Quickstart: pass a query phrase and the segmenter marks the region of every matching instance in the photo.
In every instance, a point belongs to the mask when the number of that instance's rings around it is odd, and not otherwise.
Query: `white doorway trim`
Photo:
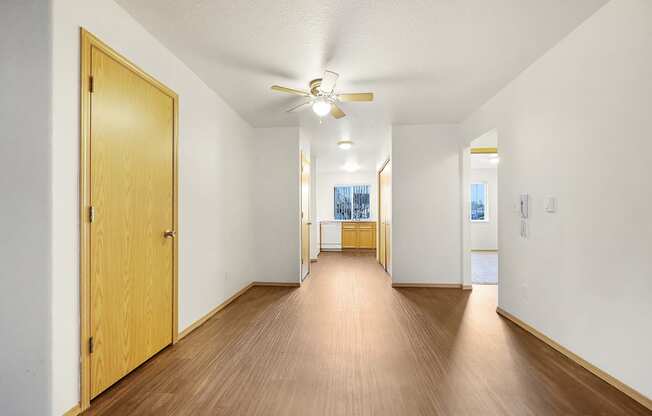
[[[468,219],[470,210],[471,162],[472,147],[470,143],[464,143],[460,152],[461,178],[461,196],[462,222],[461,227],[462,237],[461,241],[462,247],[461,263],[462,261],[462,287],[466,290],[472,290],[472,277],[471,254],[472,245],[471,236],[471,223]],[[475,137],[477,138],[481,137],[497,130],[493,128],[488,130],[484,133]]]

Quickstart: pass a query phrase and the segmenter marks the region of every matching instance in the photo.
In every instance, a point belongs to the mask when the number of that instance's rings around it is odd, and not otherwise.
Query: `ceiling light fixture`
[[[312,107],[313,112],[320,117],[323,117],[329,114],[331,110],[331,103],[326,100],[327,99],[322,98],[318,98],[313,102]]]
[[[340,149],[347,150],[351,148],[353,144],[354,143],[350,140],[346,139],[343,139],[339,141],[338,140],[337,144]]]
[[[352,173],[358,171],[360,168],[360,166],[355,163],[350,163],[350,162],[346,164],[341,168],[347,172]]]

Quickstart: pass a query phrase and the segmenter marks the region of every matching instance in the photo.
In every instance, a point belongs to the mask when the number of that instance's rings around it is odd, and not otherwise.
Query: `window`
[[[370,219],[370,206],[369,185],[347,185],[345,186],[335,186],[334,191],[334,216],[336,220],[349,220]]]
[[[471,204],[470,221],[488,221],[487,202],[487,183],[472,183],[471,186]]]

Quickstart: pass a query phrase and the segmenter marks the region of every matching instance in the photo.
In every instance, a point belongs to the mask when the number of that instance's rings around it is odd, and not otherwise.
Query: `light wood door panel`
[[[302,279],[310,273],[310,228],[311,224],[310,207],[310,183],[311,181],[310,162],[302,151],[301,156],[301,210],[302,214],[301,223],[301,242],[302,246],[301,251]]]
[[[392,253],[391,246],[391,235],[392,213],[392,164],[390,160],[383,171],[385,178],[385,184],[384,191],[385,195],[384,199],[385,207],[385,268],[388,273],[391,269],[391,257]]]
[[[381,221],[380,225],[379,236],[379,242],[378,247],[379,253],[378,255],[380,264],[385,268],[385,223]]]
[[[379,261],[385,270],[389,271],[390,259],[391,253],[390,246],[391,208],[391,161],[388,162],[379,174],[379,223],[380,229],[378,234],[379,238],[378,248],[379,250]]]
[[[386,223],[385,228],[385,268],[388,272],[390,270],[391,258],[391,243],[390,245],[391,239],[390,241],[391,233],[391,225]]]
[[[96,215],[90,229],[90,329],[94,350],[90,356],[91,378],[91,396],[94,397],[172,342],[173,320],[173,240],[164,238],[164,231],[173,227],[174,203],[174,101],[171,97],[99,49],[93,47],[91,53],[91,71],[94,82],[94,90],[91,96],[91,114],[90,199]]]

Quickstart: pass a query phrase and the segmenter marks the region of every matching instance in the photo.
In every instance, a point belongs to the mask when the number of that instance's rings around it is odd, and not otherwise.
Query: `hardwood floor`
[[[389,279],[377,263],[373,253],[362,253],[323,253],[301,288],[254,287],[173,347],[169,347],[94,400],[88,415],[477,415],[651,415],[643,407],[495,313],[496,286],[476,286],[472,292],[453,289],[391,288]]]

